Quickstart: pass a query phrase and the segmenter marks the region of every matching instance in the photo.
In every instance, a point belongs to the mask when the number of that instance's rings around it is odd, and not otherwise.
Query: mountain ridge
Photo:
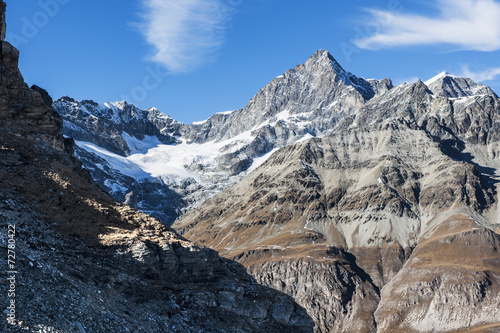
[[[318,50],[305,62],[275,78],[257,93],[243,109],[218,113],[203,121],[185,125],[153,108],[141,110],[125,102],[99,104],[85,101],[79,102],[67,97],[54,101],[54,107],[65,121],[64,134],[77,140],[77,153],[100,186],[122,202],[126,202],[170,224],[178,217],[248,174],[262,163],[277,149],[313,137],[321,137],[334,129],[344,119],[352,116],[367,103],[395,89],[390,79],[376,80],[359,78],[344,69],[327,50]],[[451,77],[444,75],[434,80],[427,89],[435,96],[466,99],[482,94],[495,94],[486,86],[475,84],[471,80],[454,77],[451,86],[445,81]],[[111,120],[118,118],[132,120],[132,124]],[[83,117],[89,108],[95,118]],[[126,158],[104,153],[99,147]],[[146,176],[137,177],[137,172],[130,172],[131,168]],[[161,197],[169,198],[166,203],[160,204]],[[135,113],[144,115],[139,118],[130,116]],[[127,169],[122,171],[122,165],[128,165]],[[106,104],[113,106],[107,110]],[[405,89],[404,85],[395,88]]]
[[[276,149],[301,140],[320,135],[331,130],[340,119],[355,112],[367,99],[393,88],[390,80],[366,80],[358,78],[344,70],[326,50],[318,50],[304,63],[274,79],[254,96],[245,108],[230,112],[218,113],[203,122],[184,125],[167,116],[166,121],[156,120],[154,114],[150,112],[151,117],[142,117],[142,122],[134,118],[135,124],[130,125],[111,123],[115,110],[105,110],[106,104],[97,109],[98,103],[84,101],[80,102],[64,97],[54,102],[54,108],[63,118],[66,123],[62,133],[80,142],[87,142],[127,158],[134,151],[129,146],[128,135],[137,138],[151,137],[150,143],[137,145],[150,149],[165,144],[178,145],[181,155],[170,149],[160,155],[182,160],[181,165],[168,160],[162,169],[179,170],[177,174],[166,173],[151,177],[147,184],[134,178],[134,174],[123,172],[115,166],[137,161],[112,160],[106,164],[109,154],[101,154],[87,145],[76,148],[78,155],[100,185],[122,202],[137,203],[135,207],[152,214],[168,224],[183,212],[197,206],[207,198],[229,185],[234,183],[261,163]],[[146,202],[157,202],[158,198],[149,198],[144,189],[152,185],[157,189],[169,187],[172,191],[163,192],[164,196],[173,197],[172,209],[151,205]],[[181,152],[199,145],[198,151],[206,151],[191,156]],[[153,151],[144,160],[165,160]],[[139,113],[146,112],[129,105],[130,110]],[[218,152],[214,155],[205,153],[214,149]],[[86,116],[90,108],[92,117]],[[139,162],[138,168],[147,163]],[[186,179],[187,183],[179,180]]]

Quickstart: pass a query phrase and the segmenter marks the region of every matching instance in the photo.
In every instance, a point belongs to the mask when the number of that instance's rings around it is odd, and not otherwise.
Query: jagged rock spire
[[[319,75],[323,75],[326,73],[334,73],[336,80],[340,80],[347,86],[351,86],[362,95],[365,101],[367,101],[374,97],[378,92],[390,90],[393,87],[391,82],[388,78],[380,81],[371,80],[367,80],[360,78],[345,70],[335,58],[326,50],[320,49],[315,52],[307,61],[304,65],[308,70]]]
[[[4,41],[5,40],[6,32],[6,20],[5,16],[6,8],[6,3],[2,0],[0,0],[0,41]]]
[[[4,40],[6,32],[5,14],[6,4],[3,0],[0,0],[0,75],[1,79],[0,86],[0,130],[22,137],[35,139],[35,141],[47,143],[54,148],[60,151],[65,149],[64,139],[61,133],[62,124],[62,120],[53,110],[51,106],[44,103],[44,98],[40,93],[41,89],[34,90],[29,88],[25,82],[18,68],[19,51],[8,42]]]

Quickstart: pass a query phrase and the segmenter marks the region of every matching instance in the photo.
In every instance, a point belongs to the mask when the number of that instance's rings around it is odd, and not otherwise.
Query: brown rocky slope
[[[450,332],[474,330],[498,331],[500,314],[500,269],[497,179],[500,162],[498,158],[500,114],[500,101],[494,93],[455,98],[438,97],[421,81],[411,85],[402,85],[372,99],[353,116],[348,118],[329,135],[321,139],[314,139],[281,149],[245,179],[181,218],[172,226],[187,238],[217,250],[223,255],[241,262],[258,281],[293,296],[315,320],[317,332]]]
[[[241,265],[218,256],[215,251],[194,245],[151,217],[118,203],[96,186],[71,153],[72,144],[60,134],[62,122],[51,108],[48,95],[40,88],[31,89],[25,84],[17,67],[18,51],[2,39],[0,66],[0,218],[2,265],[2,270],[7,267],[7,254],[14,255],[8,269],[16,278],[8,281],[3,277],[0,287],[3,320],[0,327],[1,332],[251,332],[312,332],[313,323],[304,310],[287,295],[257,284]],[[14,313],[6,307],[15,301],[15,318],[11,323],[6,321],[8,315]],[[0,8],[6,8],[2,0]],[[16,232],[8,235],[8,229]]]

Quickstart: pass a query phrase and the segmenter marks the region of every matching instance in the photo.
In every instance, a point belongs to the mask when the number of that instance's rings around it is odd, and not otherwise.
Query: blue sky
[[[98,102],[126,100],[142,108],[154,107],[180,121],[187,123],[207,118],[215,113],[244,107],[256,92],[275,77],[303,62],[318,49],[328,49],[346,70],[365,78],[391,78],[395,84],[420,78],[426,80],[443,71],[462,76],[467,76],[491,86],[496,92],[500,92],[500,1],[490,0],[359,0],[354,2],[325,0],[102,0],[7,0],[7,39],[21,50],[20,67],[26,82],[44,87],[55,99],[67,95],[79,100],[92,99]]]

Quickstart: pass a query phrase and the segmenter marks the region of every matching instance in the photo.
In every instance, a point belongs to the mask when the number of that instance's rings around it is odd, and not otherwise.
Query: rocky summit
[[[239,263],[219,257],[215,251],[192,244],[157,220],[120,203],[99,188],[72,152],[72,142],[61,135],[62,119],[51,107],[52,99],[39,87],[28,88],[17,67],[19,51],[2,39],[0,66],[0,249],[3,259],[0,289],[2,309],[1,332],[258,332],[312,332],[314,324],[304,309],[285,294],[257,283]],[[2,0],[0,10],[6,6]]]

